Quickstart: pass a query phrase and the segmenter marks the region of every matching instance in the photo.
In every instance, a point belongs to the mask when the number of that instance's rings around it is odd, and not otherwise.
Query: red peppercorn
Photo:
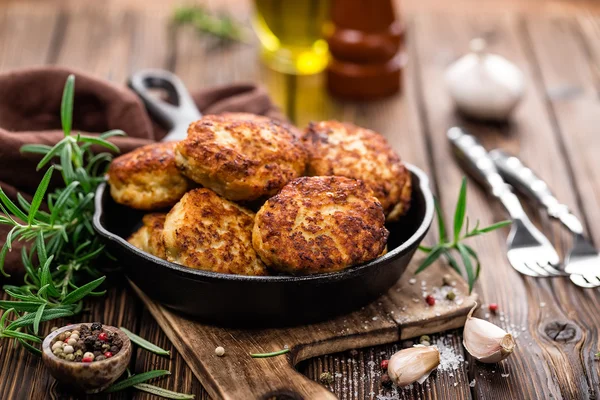
[[[104,332],[98,334],[98,339],[101,341],[107,341],[108,338],[106,333]]]
[[[434,306],[436,301],[434,297],[431,295],[427,295],[425,298],[426,303],[430,306]]]
[[[92,362],[93,360],[92,358],[86,357],[81,360],[83,362]]]
[[[104,353],[104,356],[107,358],[111,358],[113,355],[113,353],[109,351],[108,351]]]
[[[387,370],[389,364],[389,360],[385,359],[383,360],[382,360],[380,365],[382,370]]]
[[[490,303],[488,307],[490,312],[495,313],[497,312],[498,308],[498,304],[494,303]]]

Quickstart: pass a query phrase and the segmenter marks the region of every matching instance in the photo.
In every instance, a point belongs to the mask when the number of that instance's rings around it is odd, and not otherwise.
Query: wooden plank
[[[578,203],[579,213],[596,245],[600,244],[600,180],[598,156],[600,149],[596,128],[600,122],[600,106],[598,102],[600,49],[597,43],[599,35],[598,19],[589,16],[576,21],[569,19],[554,19],[542,18],[529,20],[523,27],[531,45],[531,57],[537,61],[541,75],[538,81],[541,91],[546,93],[550,111],[556,120],[562,146],[568,158],[574,192],[579,194]],[[581,295],[576,300],[562,299],[573,303],[573,308],[581,311],[586,310],[585,317],[579,317],[578,322],[582,325],[583,335],[574,354],[578,353],[581,362],[585,367],[585,380],[590,388],[589,393],[597,394],[600,385],[598,375],[600,368],[593,355],[598,352],[599,342],[598,324],[600,319],[592,310],[598,307],[598,295],[600,289],[582,291]],[[557,95],[557,87],[581,88],[581,90],[566,90],[573,95],[562,96]],[[574,68],[564,68],[565,64],[578,67]]]
[[[128,12],[123,13],[118,10],[107,10],[103,7],[102,2],[93,2],[94,7],[85,2],[81,2],[79,7],[71,7],[65,17],[65,25],[61,46],[57,48],[51,64],[61,65],[83,70],[87,72],[118,83],[124,82],[130,72],[128,62],[132,51],[133,30],[135,26],[135,18],[133,14]]]
[[[357,311],[326,321],[297,327],[264,329],[235,329],[210,326],[170,311],[151,301],[140,292],[140,296],[158,322],[213,398],[235,399],[242,398],[263,398],[282,393],[303,398],[333,398],[329,392],[294,370],[294,365],[303,360],[329,353],[400,341],[406,326],[408,336],[434,333],[463,326],[466,314],[475,303],[476,296],[468,296],[466,285],[453,270],[450,274],[457,282],[454,290],[457,295],[456,301],[439,299],[434,307],[428,307],[422,297],[423,285],[403,279],[379,300]],[[442,282],[440,266],[435,266],[423,272],[421,278],[431,287],[440,287]],[[372,382],[355,382],[359,387],[352,398],[374,398],[376,392]],[[291,352],[286,356],[260,360],[251,358],[250,353],[265,353],[279,350],[288,346]],[[226,348],[226,356],[221,358],[214,355],[217,345]],[[418,264],[413,262],[406,276],[411,276]],[[372,358],[368,363],[372,371],[377,364]]]
[[[61,15],[56,9],[48,7],[31,8],[17,5],[10,7],[0,7],[0,71],[4,71],[17,68],[37,66],[47,63],[56,36],[60,30]],[[27,46],[23,46],[23,41],[27,41]]]
[[[550,397],[585,398],[591,389],[585,378],[589,365],[582,363],[580,348],[586,343],[587,327],[591,326],[595,317],[581,315],[580,310],[589,308],[589,298],[564,278],[548,280],[523,277],[510,268],[505,257],[505,230],[474,241],[483,265],[483,272],[478,287],[486,302],[497,302],[504,313],[492,320],[510,331],[519,331],[517,352],[506,361],[496,366],[486,366],[473,362],[470,374],[476,379],[475,396],[483,398],[494,392],[494,398],[545,398]],[[530,58],[518,27],[518,20],[510,16],[497,17],[484,16],[473,19],[455,17],[451,19],[443,15],[430,15],[420,17],[413,33],[417,38],[422,87],[437,179],[445,184],[440,187],[444,209],[453,210],[456,189],[463,173],[453,161],[444,135],[447,128],[455,124],[461,124],[477,135],[488,148],[499,146],[517,153],[544,177],[552,177],[556,185],[555,191],[562,193],[565,202],[576,209],[577,201],[569,184],[570,178],[551,119],[546,110],[544,97],[532,85],[509,126],[486,126],[461,120],[454,113],[450,101],[444,89],[443,72],[449,64],[467,50],[468,40],[486,34],[494,39],[490,50],[507,56],[523,69],[528,82],[535,82],[536,70],[535,61]],[[469,214],[480,217],[485,224],[505,217],[495,201],[472,184],[469,189]],[[567,343],[557,342],[547,336],[545,327],[555,322],[573,324],[578,334]],[[543,229],[552,231],[550,237],[560,237],[555,228],[545,222]],[[518,377],[528,375],[528,382]],[[542,147],[545,151],[541,158],[539,152]]]

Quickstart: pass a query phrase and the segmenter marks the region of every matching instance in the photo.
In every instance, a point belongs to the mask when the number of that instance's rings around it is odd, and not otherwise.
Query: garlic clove
[[[476,118],[494,120],[505,120],[523,96],[525,84],[523,74],[519,68],[504,57],[486,52],[484,40],[479,38],[471,40],[471,53],[465,55],[453,63],[447,70],[445,76],[447,89],[457,108],[464,114]]]
[[[388,374],[392,381],[398,386],[403,387],[411,384],[415,382],[423,383],[431,373],[431,372],[437,368],[440,363],[440,354],[438,349],[434,346],[415,345],[414,347],[401,350],[396,353],[390,358],[388,366]]]
[[[487,321],[477,318],[471,317],[477,305],[477,303],[468,315],[464,328],[463,337],[463,344],[466,350],[475,358],[479,361],[485,363],[496,363],[506,358],[513,352],[516,345],[513,336],[497,326]]]

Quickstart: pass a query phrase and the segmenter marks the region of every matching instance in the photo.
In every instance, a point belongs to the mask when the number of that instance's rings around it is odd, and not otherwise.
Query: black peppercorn
[[[96,341],[94,337],[90,336],[86,336],[84,340],[84,344],[88,347],[93,347],[93,346],[95,342]]]
[[[91,330],[93,331],[97,330],[101,330],[102,328],[102,324],[98,322],[95,322],[91,324]]]
[[[387,387],[391,387],[392,385],[392,381],[388,374],[387,373],[382,375],[380,381],[382,386]]]
[[[120,337],[116,336],[115,336],[112,341],[113,345],[117,346],[118,347],[122,347],[123,343],[122,339]]]
[[[110,349],[111,353],[116,354],[119,350],[119,348],[118,347],[113,345]]]

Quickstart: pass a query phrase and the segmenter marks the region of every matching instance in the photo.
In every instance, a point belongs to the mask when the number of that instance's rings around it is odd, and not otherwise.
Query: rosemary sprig
[[[177,26],[189,25],[193,26],[198,33],[205,33],[224,40],[241,42],[245,43],[249,42],[247,30],[240,24],[228,15],[224,14],[218,15],[214,15],[210,13],[203,6],[186,6],[184,7],[178,7],[173,14],[173,21]]]
[[[479,220],[473,229],[469,230],[469,220],[466,216],[467,192],[467,180],[463,177],[462,183],[454,215],[453,226],[453,236],[452,241],[448,239],[446,224],[437,199],[435,199],[435,205],[437,217],[439,236],[439,243],[432,247],[420,246],[419,249],[429,254],[419,266],[415,273],[417,274],[423,271],[439,258],[443,256],[454,270],[461,275],[463,274],[456,259],[451,250],[457,251],[462,262],[467,277],[470,293],[472,290],[475,282],[479,277],[481,265],[476,251],[470,246],[462,242],[466,239],[484,234],[506,226],[511,224],[511,221],[504,221],[496,223],[484,228],[479,228]]]
[[[119,327],[129,338],[132,342],[148,351],[149,351],[158,355],[165,356],[170,356],[170,351],[165,350],[154,344],[144,339],[123,327]]]
[[[171,375],[171,372],[167,370],[151,370],[143,373],[132,375],[127,378],[112,385],[103,392],[106,393],[111,393],[119,391],[147,381],[153,379],[167,375]]]
[[[38,333],[41,322],[63,317],[73,316],[82,310],[82,300],[87,297],[104,295],[105,291],[94,291],[106,280],[94,266],[94,262],[104,253],[104,248],[94,231],[91,223],[94,210],[93,200],[96,188],[103,180],[105,169],[112,157],[109,153],[94,154],[90,146],[95,145],[114,151],[119,151],[107,138],[125,134],[119,130],[108,131],[97,137],[72,133],[74,91],[75,77],[70,74],[65,85],[61,106],[61,116],[64,138],[53,146],[34,144],[22,146],[21,151],[42,154],[42,158],[37,167],[38,171],[54,160],[59,160],[47,169],[30,203],[19,193],[16,204],[0,189],[0,224],[12,226],[0,251],[0,272],[8,277],[3,268],[6,255],[15,241],[28,242],[28,248],[22,247],[21,256],[25,269],[24,284],[20,286],[4,285],[4,291],[15,300],[0,301],[0,309],[6,310],[0,320],[0,337],[16,339],[32,352],[37,353],[37,348],[26,342],[39,343]],[[60,171],[64,185],[48,193],[48,188],[55,171]],[[45,199],[48,211],[41,209]]]
[[[289,348],[285,348],[283,349],[278,351],[267,353],[256,353],[251,354],[249,355],[253,358],[267,358],[282,355],[287,353],[291,350]]]

